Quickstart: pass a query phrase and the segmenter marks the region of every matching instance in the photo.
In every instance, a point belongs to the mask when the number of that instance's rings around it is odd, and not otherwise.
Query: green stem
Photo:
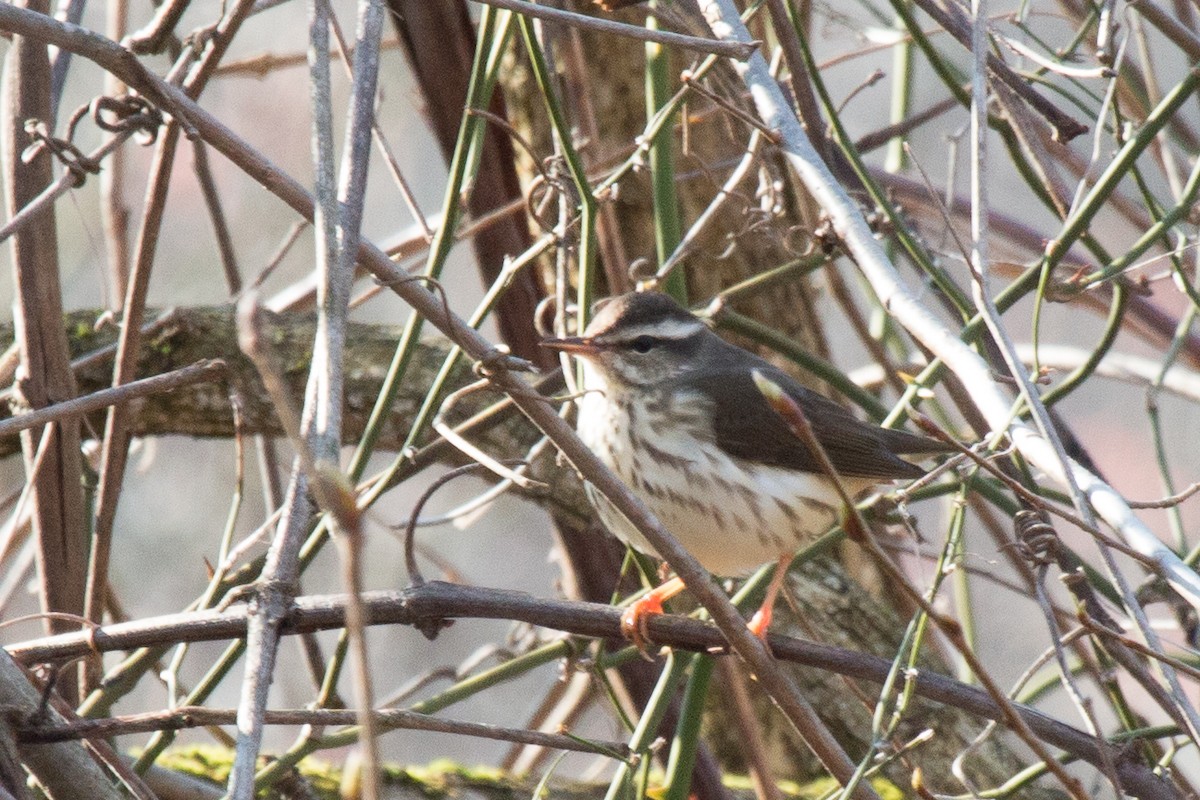
[[[888,196],[874,180],[841,122],[837,107],[833,102],[824,83],[804,32],[790,3],[788,8],[792,24],[792,32],[798,43],[810,81],[828,118],[836,142],[875,205],[884,211],[892,228],[892,232],[910,258],[935,284],[965,319],[972,306],[969,299],[958,286],[934,260],[910,230],[908,221],[900,214]],[[780,31],[780,36],[790,33]]]
[[[1072,245],[1089,227],[1092,221],[1137,159],[1154,140],[1162,129],[1173,119],[1176,112],[1200,86],[1200,66],[1189,69],[1185,78],[1170,91],[1137,129],[1135,134],[1121,149],[1071,216],[1065,223],[1059,236],[1051,242],[1041,264],[1042,271],[1048,271],[1056,266]]]
[[[1129,291],[1123,284],[1116,284],[1114,288],[1111,306],[1103,335],[1097,347],[1091,352],[1087,361],[1079,366],[1055,387],[1043,395],[1043,403],[1048,408],[1067,396],[1087,380],[1110,350],[1122,328]]]
[[[228,674],[245,650],[245,641],[239,640],[229,644],[224,652],[208,670],[198,685],[193,688],[184,701],[184,705],[202,705]],[[161,731],[153,735],[133,765],[134,770],[139,773],[145,772],[175,739],[175,731]]]
[[[664,124],[650,141],[650,169],[654,215],[656,251],[659,264],[663,264],[679,245],[682,237],[682,225],[679,208],[674,161],[673,124]],[[645,46],[646,57],[645,80],[647,119],[652,120],[670,103],[672,95],[670,88],[670,52],[658,43],[647,42]],[[660,288],[682,304],[688,303],[685,274],[682,270],[673,270]],[[646,26],[652,30],[659,28],[656,17],[652,13],[647,17]],[[658,0],[652,0],[650,7],[652,11],[659,5]],[[674,113],[666,118],[673,121]]]
[[[1141,256],[1172,227],[1177,224],[1194,210],[1197,197],[1200,193],[1200,160],[1194,166],[1177,204],[1167,212],[1128,249],[1102,269],[1085,277],[1080,283],[1080,288],[1085,288],[1109,279],[1132,267]]]
[[[1176,490],[1169,465],[1159,412],[1157,399],[1167,374],[1177,360],[1200,310],[1200,306],[1191,305],[1178,323],[1170,345],[1164,354],[1158,374],[1146,393],[1146,407],[1151,424],[1157,464],[1167,495],[1174,494]],[[1187,551],[1187,538],[1179,506],[1174,504],[1168,511],[1168,521],[1175,539],[1177,552],[1183,553]],[[1194,567],[1196,561],[1196,549],[1185,557],[1185,562]]]
[[[641,755],[644,762],[650,760],[649,747],[656,737],[667,708],[694,656],[671,651],[630,741],[630,751]],[[630,796],[632,773],[636,767],[631,763],[623,763],[618,766],[604,800],[619,800]]]
[[[469,112],[473,109],[487,109],[493,94],[502,56],[511,33],[512,13],[484,6],[480,17],[477,40],[465,107],[449,170],[449,177],[442,205],[442,221],[431,244],[423,276],[435,282],[440,276],[454,241],[460,215],[463,190],[478,167],[478,144],[486,130],[484,119]],[[413,313],[408,319],[363,435],[351,461],[348,473],[351,482],[360,479],[391,409],[421,334],[425,318]],[[421,416],[412,425],[398,461],[402,459],[406,448],[412,446],[424,432],[427,416]],[[424,408],[432,404],[433,396],[428,396]]]
[[[716,661],[713,657],[702,654],[695,654],[689,659],[692,666],[691,676],[685,690],[675,737],[672,743],[666,773],[666,791],[663,795],[663,800],[688,800],[697,751],[700,742],[704,705]]]
[[[913,70],[914,52],[911,38],[905,38],[892,47],[892,88],[889,120],[891,124],[896,125],[907,119],[911,106],[913,86]],[[890,173],[898,173],[903,170],[907,163],[903,137],[896,136],[888,141],[884,169]],[[903,20],[897,17],[893,24],[894,28],[903,30]]]
[[[541,94],[555,135],[576,191],[581,216],[579,240],[578,275],[578,329],[581,334],[589,319],[595,293],[597,244],[596,228],[598,217],[597,203],[582,160],[573,144],[571,131],[554,88],[550,70],[535,34],[533,20],[520,15],[518,22],[535,81]]]

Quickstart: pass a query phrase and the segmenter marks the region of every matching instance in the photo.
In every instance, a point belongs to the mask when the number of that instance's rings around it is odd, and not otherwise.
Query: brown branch
[[[17,742],[21,744],[53,743],[81,739],[105,738],[121,735],[236,724],[236,709],[216,709],[197,706],[185,706],[166,711],[158,711],[101,719],[81,719],[61,725],[36,724],[15,727]],[[629,756],[629,747],[623,742],[591,741],[572,736],[442,718],[405,710],[391,709],[371,712],[381,732],[401,729],[456,734],[576,752],[611,755],[619,758]],[[353,725],[359,722],[355,711],[335,709],[282,709],[265,711],[264,722],[270,725],[314,726]]]
[[[168,40],[174,36],[174,30],[192,0],[171,0],[161,4],[152,20],[142,29],[131,34],[127,41],[127,45],[132,52],[140,54],[158,53],[165,49]]]
[[[69,191],[83,185],[88,171],[83,165],[99,167],[99,162],[116,150],[131,136],[138,131],[134,127],[120,132],[89,154],[80,156],[76,164],[78,169],[66,168],[56,181],[49,185],[36,197],[6,222],[0,230],[0,241],[5,240],[23,225],[32,220],[36,220],[42,212]]]
[[[41,610],[77,614],[83,612],[88,551],[78,420],[74,420],[23,436],[28,481],[32,484],[31,517],[39,550]],[[14,314],[21,335],[18,392],[23,407],[38,408],[75,397],[76,389],[69,365],[66,339],[61,328],[62,304],[55,208],[46,206],[11,238],[12,261],[16,283]],[[27,120],[50,121],[50,69],[46,43],[38,37],[15,36],[6,60],[3,152],[6,214],[11,218],[28,205],[53,181],[53,156],[46,146],[34,152],[23,152],[30,139],[26,131]],[[9,7],[16,12],[37,19],[49,13],[49,0],[31,0],[25,8]],[[40,438],[46,443],[39,470],[32,470]],[[63,630],[66,626],[55,617],[47,617],[48,630]],[[75,694],[66,686],[67,698]]]
[[[201,142],[194,142],[193,147],[193,169],[213,228],[218,253],[230,295],[235,297],[242,289],[243,283],[234,246],[227,219],[213,172],[208,159],[206,146]]]
[[[64,402],[51,405],[0,422],[0,437],[15,435],[19,432],[50,423],[81,416],[97,410],[155,394],[168,392],[192,384],[217,380],[225,371],[225,364],[218,360],[207,360],[158,376],[128,383],[117,387],[92,393]]]
[[[733,43],[659,30],[593,17],[520,0],[475,0],[480,3],[516,12],[526,16],[640,40],[674,46],[694,51],[719,55],[743,61],[758,49],[760,42],[744,43]]]
[[[411,590],[366,592],[361,597],[370,625],[399,624],[420,627],[438,620],[461,618],[517,620],[582,636],[609,639],[620,638],[620,609],[600,604],[543,599],[516,592],[432,582]],[[245,635],[248,612],[243,604],[220,611],[189,612],[100,627],[88,632],[66,634],[10,645],[6,651],[20,663],[58,662],[86,654],[184,642],[227,640]],[[1027,706],[1013,703],[1011,707],[1040,739],[1096,766],[1102,763],[1102,748],[1108,748],[1125,789],[1141,798],[1174,798],[1168,786],[1145,766],[1128,759],[1119,749]],[[893,665],[888,659],[779,635],[771,635],[768,640],[776,658],[881,685]],[[921,670],[913,680],[916,695],[1003,723],[1008,712],[984,691],[931,671]],[[709,652],[728,648],[721,632],[709,624],[682,616],[664,615],[651,619],[648,630],[654,642],[688,651]],[[285,616],[281,629],[286,635],[345,626],[345,595],[300,596]]]
[[[17,743],[17,751],[22,765],[35,777],[49,796],[58,798],[85,797],[100,800],[118,800],[125,796],[109,779],[104,770],[83,747],[71,744],[62,744],[47,746],[34,746]],[[31,681],[28,674],[8,657],[0,654],[0,704],[6,711],[5,728],[10,728],[12,717],[39,717],[56,726],[66,724],[66,719],[51,705],[44,704],[41,694]]]
[[[1149,0],[1129,0],[1128,6],[1140,12],[1145,19],[1149,22],[1174,44],[1184,52],[1189,59],[1200,60],[1200,38],[1190,29],[1165,13]]]
[[[114,387],[129,382],[136,374],[147,295],[180,134],[183,128],[178,119],[171,119],[157,142],[148,181],[147,199],[138,236],[135,259],[124,299],[124,319],[113,369],[112,382]],[[84,615],[89,619],[99,622],[106,590],[116,512],[123,485],[132,435],[130,418],[120,405],[109,408],[104,431],[92,533],[91,559],[88,568]],[[193,101],[199,96],[251,7],[251,0],[240,0],[226,11],[208,39],[199,62],[192,67],[183,83],[183,95]]]

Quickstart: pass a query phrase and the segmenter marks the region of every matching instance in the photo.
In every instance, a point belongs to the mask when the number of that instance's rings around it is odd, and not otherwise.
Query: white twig
[[[1011,417],[1012,398],[997,385],[986,362],[933,315],[905,285],[857,207],[815,151],[777,83],[770,76],[766,61],[757,52],[745,62],[731,62],[745,82],[762,119],[779,137],[779,147],[808,190],[828,214],[835,229],[882,304],[919,341],[941,359],[957,375],[994,432],[1005,431],[1026,460],[1073,494],[1084,520],[1091,520],[1093,508],[1131,547],[1155,563],[1159,574],[1195,605],[1200,608],[1200,577],[1150,531],[1120,494],[1082,466],[1068,458],[1052,431],[1047,414],[1035,395],[1026,394],[1042,432]],[[701,0],[702,9],[718,39],[750,39],[730,0]],[[1148,643],[1156,647],[1157,639],[1122,575],[1114,570],[1110,554],[1102,550],[1116,583]],[[1197,712],[1182,694],[1171,668],[1163,666],[1162,671],[1191,727],[1200,727]],[[1015,375],[1020,373],[1010,343],[1004,352]],[[976,301],[990,303],[981,281]],[[999,325],[988,325],[995,332]],[[1003,345],[1003,330],[998,341]]]
[[[451,444],[472,459],[485,467],[504,480],[515,484],[526,490],[544,488],[544,484],[528,477],[520,471],[509,468],[471,443],[458,433],[445,419],[457,402],[467,395],[486,388],[491,384],[486,380],[481,380],[456,391],[447,396],[432,424],[435,430]]]
[[[303,457],[296,460],[285,506],[286,510],[268,554],[258,601],[248,629],[246,670],[238,710],[237,756],[229,778],[229,796],[234,800],[250,800],[254,794],[254,775],[264,726],[263,719],[278,643],[278,617],[299,571],[298,553],[312,509],[306,493],[311,481],[325,485],[325,476],[306,474],[324,466],[336,469],[341,439],[345,335],[364,200],[383,13],[379,0],[362,0],[350,113],[340,179],[335,184],[329,56],[329,11],[326,0],[313,0],[310,13],[311,82],[314,111],[313,145],[318,309],[317,327],[298,443]],[[369,712],[372,702],[360,613],[347,615],[352,638],[356,701],[363,716],[363,791],[368,800],[377,796],[376,742]],[[348,594],[355,599],[359,590],[355,555],[343,553]],[[335,523],[338,540],[357,534]],[[357,541],[343,543],[350,549],[358,547]],[[327,493],[314,485],[319,496]]]
[[[322,457],[335,466],[341,443],[344,353],[350,303],[358,254],[375,118],[374,112],[384,14],[382,0],[359,0],[356,39],[353,55],[353,79],[336,203],[336,257],[324,294],[319,291],[321,311],[318,321],[328,318],[329,378],[317,400],[331,408],[325,429],[315,432],[324,437]],[[334,537],[341,555],[343,579],[350,602],[346,610],[353,690],[360,733],[359,744],[361,755],[359,782],[362,796],[367,800],[379,798],[379,760],[376,719],[373,714],[374,696],[365,637],[365,618],[362,606],[362,537],[361,516],[334,513],[330,514]],[[329,60],[327,51],[321,60],[328,79]]]
[[[761,130],[755,128],[751,133],[750,139],[743,157],[722,186],[718,193],[689,229],[675,249],[660,267],[655,276],[657,281],[664,282],[674,268],[697,246],[700,236],[712,221],[727,199],[733,196],[737,189],[759,157],[764,138]]]
[[[1109,351],[1095,367],[1094,375],[1145,388],[1159,379],[1162,368],[1161,361],[1116,351]],[[1042,344],[1016,343],[1016,351],[1024,365],[1031,366],[1036,362],[1041,367],[1064,371],[1072,371],[1087,363],[1093,353],[1083,348],[1059,344]],[[1164,392],[1200,403],[1200,373],[1176,364],[1159,384]],[[883,368],[876,364],[869,364],[848,373],[849,380],[868,389],[880,385],[886,378]],[[909,365],[915,370],[924,366],[924,362]]]
[[[1039,53],[1032,48],[1013,38],[995,33],[996,40],[1045,69],[1054,73],[1081,79],[1111,78],[1117,75],[1109,66],[1091,67],[1075,67],[1051,59]]]
[[[973,0],[972,51],[976,59],[972,80],[971,153],[971,224],[973,240],[971,258],[973,295],[978,309],[1006,363],[1009,374],[1016,382],[1040,434],[1040,443],[1048,446],[1050,462],[1063,479],[1078,514],[1090,527],[1097,527],[1092,505],[1082,493],[1081,466],[1074,470],[1052,420],[1018,355],[1015,346],[1003,325],[988,286],[989,263],[987,254],[988,208],[986,185],[987,88],[986,75],[987,38],[985,25],[987,0]],[[1109,548],[1098,542],[1100,553],[1108,573],[1150,649],[1161,653],[1161,645],[1145,612]],[[1165,680],[1173,698],[1187,724],[1192,740],[1200,742],[1200,715],[1186,696],[1173,668],[1159,658],[1153,662]],[[1096,723],[1081,697],[1068,686],[1068,695],[1078,702],[1081,715],[1087,722],[1091,732],[1096,733]],[[1070,683],[1069,673],[1064,670],[1062,676],[1065,683]],[[1111,777],[1114,773],[1110,763],[1104,772]],[[1057,632],[1051,619],[1051,635],[1056,637]],[[1167,550],[1157,538],[1153,537],[1160,548]]]
[[[1003,325],[990,291],[990,266],[988,258],[989,208],[987,156],[988,115],[987,66],[988,42],[986,21],[988,0],[972,0],[971,46],[974,63],[971,85],[971,106],[969,147],[972,239],[970,257],[973,299],[1022,394],[1032,411],[1040,432],[1053,447],[1059,463],[1065,466],[1066,456],[1052,423],[1025,368],[1016,353],[1014,344]],[[1099,727],[1092,712],[1090,699],[1084,696],[1072,676],[1064,648],[1059,643],[1061,636],[1045,587],[1048,565],[1042,564],[1036,571],[1035,597],[1043,613],[1056,655],[1060,680],[1067,695],[1075,705],[1089,733],[1098,735]],[[1093,527],[1097,525],[1087,503],[1071,480],[1071,492],[1078,514]],[[1110,757],[1102,759],[1101,770],[1119,795],[1122,791]],[[1067,785],[1074,792],[1078,787]]]

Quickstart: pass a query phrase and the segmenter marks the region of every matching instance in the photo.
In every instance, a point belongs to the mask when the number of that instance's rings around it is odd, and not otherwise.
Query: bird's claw
[[[649,660],[653,660],[649,652],[649,648],[651,644],[648,629],[649,620],[654,616],[662,614],[664,610],[661,599],[652,592],[633,602],[622,614],[620,622],[620,629],[623,636],[633,643],[642,655]]]

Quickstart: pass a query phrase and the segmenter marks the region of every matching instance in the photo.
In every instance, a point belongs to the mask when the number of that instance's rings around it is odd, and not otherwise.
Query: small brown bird
[[[765,601],[749,626],[765,637],[774,600],[796,550],[839,523],[843,503],[837,490],[815,454],[792,430],[755,384],[754,372],[774,383],[800,407],[848,492],[854,496],[879,483],[923,476],[924,470],[898,456],[946,451],[939,441],[859,421],[836,403],[808,389],[766,361],[718,337],[704,323],[665,294],[647,292],[623,295],[604,304],[581,337],[545,340],[544,346],[582,358],[585,392],[579,400],[578,433],[591,450],[615,472],[705,569],[719,576],[742,577],[767,562],[779,562]],[[636,643],[644,644],[646,615],[662,612],[662,602],[684,588],[677,577],[652,591],[624,613],[623,629]],[[634,549],[655,555],[653,548],[613,506],[589,485],[588,494],[606,527]]]

